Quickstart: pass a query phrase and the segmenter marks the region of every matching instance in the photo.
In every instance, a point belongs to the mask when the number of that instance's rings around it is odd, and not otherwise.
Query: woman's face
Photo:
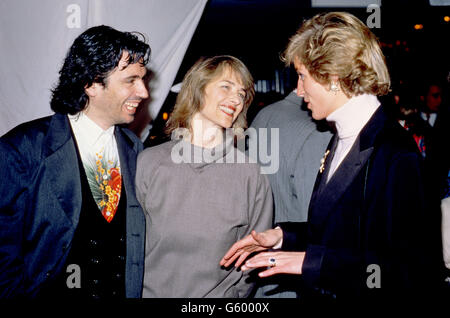
[[[225,72],[208,83],[205,88],[203,103],[199,112],[204,122],[209,127],[214,126],[222,128],[230,128],[242,110],[244,101],[246,94],[245,90],[241,83],[240,79],[230,70],[226,70]]]
[[[308,109],[312,110],[312,117],[317,120],[320,120],[325,118],[335,110],[344,104],[347,101],[341,97],[345,95],[340,91],[337,93],[331,92],[328,88],[329,85],[323,85],[316,81],[310,74],[304,65],[297,59],[294,60],[294,65],[299,77],[297,85],[297,95],[304,98],[304,100],[308,105]]]

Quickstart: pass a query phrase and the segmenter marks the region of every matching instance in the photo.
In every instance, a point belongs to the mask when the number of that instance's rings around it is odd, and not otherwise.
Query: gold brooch
[[[327,150],[324,155],[320,162],[320,167],[319,169],[320,173],[323,173],[325,166],[325,162],[328,155],[330,151],[331,150]]]

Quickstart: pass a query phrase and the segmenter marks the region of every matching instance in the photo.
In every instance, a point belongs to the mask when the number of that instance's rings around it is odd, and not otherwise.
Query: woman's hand
[[[249,259],[245,263],[241,268],[243,271],[263,267],[269,267],[268,269],[259,273],[259,277],[266,277],[271,276],[277,274],[295,274],[299,275],[302,274],[302,267],[305,256],[305,252],[263,252],[265,253],[260,253]]]
[[[251,254],[255,252],[262,251],[273,247],[281,241],[283,237],[283,233],[280,227],[275,229],[270,229],[263,232],[258,233],[253,230],[251,234],[233,244],[231,248],[227,252],[220,262],[220,265],[226,267],[230,266],[238,257],[235,267],[239,267],[246,258]]]

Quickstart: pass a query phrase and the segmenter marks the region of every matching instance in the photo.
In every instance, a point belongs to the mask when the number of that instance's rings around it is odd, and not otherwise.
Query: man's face
[[[439,86],[435,85],[431,85],[429,88],[428,93],[426,97],[426,104],[429,110],[433,112],[437,112],[439,109],[440,105],[442,102],[442,94],[441,89]]]
[[[85,89],[89,97],[89,101],[88,106],[85,111],[86,115],[105,130],[114,125],[131,123],[134,119],[135,114],[140,102],[148,97],[148,92],[143,79],[147,72],[146,67],[139,63],[126,65],[126,60],[129,55],[125,51],[118,65],[109,75],[105,80],[105,87],[98,83],[94,83],[91,87]]]

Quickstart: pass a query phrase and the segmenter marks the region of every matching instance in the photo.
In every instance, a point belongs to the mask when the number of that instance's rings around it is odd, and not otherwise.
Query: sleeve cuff
[[[305,283],[310,287],[317,286],[318,282],[319,282],[322,264],[326,249],[326,247],[318,245],[309,245],[306,249],[305,257],[302,268],[302,273]]]
[[[283,236],[280,241],[272,248],[274,249],[281,249],[283,242]],[[280,226],[276,226],[275,229],[281,229],[281,227]],[[284,237],[284,234],[283,235]]]
[[[303,222],[284,222],[276,225],[281,228],[283,232],[283,236],[281,249],[287,251],[306,251],[307,235],[307,223]]]

